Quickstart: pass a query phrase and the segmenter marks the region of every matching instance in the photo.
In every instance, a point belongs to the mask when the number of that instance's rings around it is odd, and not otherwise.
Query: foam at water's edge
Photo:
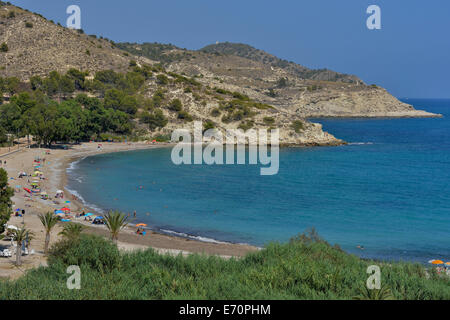
[[[174,230],[160,229],[158,230],[160,231],[167,234],[172,235],[179,237],[192,239],[197,240],[203,242],[213,243],[222,244],[228,244],[228,242],[224,242],[214,239],[200,236],[190,235],[185,233],[173,231]]]
[[[352,143],[348,143],[348,145],[372,145],[375,143],[371,142],[356,142]]]
[[[86,201],[77,191],[72,189],[67,185],[66,184],[65,188],[67,191],[79,199],[80,202],[85,206],[91,208],[96,212],[103,214],[105,213],[105,210],[93,204]],[[77,167],[79,163],[87,157],[83,157],[79,159],[70,163],[66,170],[67,175],[78,182],[78,183],[82,183],[82,181],[81,177],[76,177],[73,173],[73,172]]]

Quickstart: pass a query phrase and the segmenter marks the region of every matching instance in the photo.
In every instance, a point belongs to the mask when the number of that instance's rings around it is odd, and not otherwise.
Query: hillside
[[[416,110],[411,106],[401,102],[379,86],[366,84],[356,76],[343,74],[326,69],[312,70],[295,63],[283,60],[263,51],[244,44],[238,44],[225,42],[207,46],[197,51],[191,51],[173,46],[163,47],[159,44],[134,44],[128,43],[118,44],[119,47],[135,54],[152,58],[161,62],[169,70],[193,76],[198,76],[200,82],[211,86],[215,86],[228,90],[242,92],[258,102],[269,104],[302,117],[432,117],[436,115],[423,111]],[[155,48],[159,49],[156,54]]]
[[[280,128],[280,143],[302,145],[335,145],[343,142],[322,131],[321,125],[311,123],[287,110],[282,110],[270,105],[261,103],[242,93],[241,88],[237,86],[232,90],[223,90],[210,82],[204,82],[201,75],[192,75],[163,68],[148,57],[157,58],[163,51],[176,50],[174,46],[164,45],[144,52],[150,57],[136,56],[117,47],[114,42],[87,35],[80,31],[71,30],[55,24],[38,15],[11,5],[3,4],[0,8],[0,42],[6,49],[0,52],[0,77],[5,78],[4,83],[15,83],[14,76],[22,82],[16,89],[0,85],[0,91],[7,93],[5,99],[24,90],[29,92],[44,91],[51,98],[69,100],[82,93],[100,99],[107,109],[123,111],[129,114],[132,125],[108,126],[122,129],[111,132],[115,134],[130,134],[129,127],[134,127],[133,132],[144,138],[151,139],[157,136],[169,137],[173,129],[184,127],[190,128],[194,120],[204,121],[205,128],[216,128],[220,130],[231,128],[240,128],[246,130],[252,128]],[[84,103],[83,108],[88,108],[84,98],[79,98],[75,103]],[[102,132],[95,131],[97,136]]]
[[[124,55],[123,51],[116,49],[113,42],[105,39],[99,39],[95,36],[88,36],[81,31],[71,30],[46,19],[41,16],[14,6],[2,5],[0,9],[0,43],[7,43],[8,51],[0,55],[0,76],[7,77],[14,76],[24,80],[36,75],[43,76],[54,70],[61,72],[65,72],[71,68],[76,68],[80,70],[99,71],[109,69],[117,71],[127,71],[130,58]]]
[[[248,45],[227,43],[211,45],[197,51],[182,49],[170,44],[117,44],[112,41],[60,26],[39,15],[5,3],[0,4],[0,91],[4,93],[6,102],[13,95],[23,91],[36,92],[45,91],[50,98],[67,101],[82,93],[98,99],[105,108],[127,113],[115,115],[121,119],[120,125],[101,126],[115,135],[133,135],[138,139],[168,138],[175,128],[191,128],[194,120],[203,121],[205,128],[236,129],[280,128],[280,143],[287,145],[337,145],[343,142],[322,130],[322,126],[305,120],[309,117],[331,116],[360,117],[386,116],[399,117],[434,116],[429,113],[415,110],[410,106],[400,102],[383,89],[376,86],[368,86],[356,77],[327,70],[312,70],[291,62],[285,61]],[[16,83],[15,77],[21,81],[13,89],[1,84]],[[73,103],[83,103],[82,108],[88,107],[83,97]],[[126,124],[122,121],[127,115],[131,124]],[[95,129],[95,136],[105,132]],[[113,73],[103,73],[109,70]]]

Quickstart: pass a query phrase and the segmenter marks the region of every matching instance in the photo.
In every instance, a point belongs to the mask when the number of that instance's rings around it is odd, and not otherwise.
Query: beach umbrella
[[[31,190],[27,188],[23,188],[25,191],[31,194]]]
[[[85,216],[87,217],[95,215],[92,213],[86,213]]]
[[[59,210],[55,211],[55,213],[56,215],[60,214],[64,214],[64,212],[60,210]]]
[[[64,211],[71,211],[71,209],[66,207],[65,207],[60,210]]]
[[[65,201],[66,204],[70,204],[72,202],[70,201]]]
[[[428,262],[434,265],[441,265],[445,263],[441,260],[432,260]]]
[[[18,228],[17,227],[13,225],[11,225],[7,226],[7,229],[10,230],[18,230]]]
[[[139,224],[137,224],[136,227],[147,227],[147,224],[141,223]]]

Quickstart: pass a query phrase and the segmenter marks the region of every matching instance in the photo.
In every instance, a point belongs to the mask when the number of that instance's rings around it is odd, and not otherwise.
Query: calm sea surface
[[[280,149],[280,174],[273,176],[259,176],[260,166],[243,165],[205,166],[175,166],[170,159],[171,149],[162,149],[110,154],[93,156],[73,164],[69,170],[69,188],[76,191],[85,201],[101,210],[116,209],[126,212],[138,211],[138,222],[148,223],[153,229],[201,239],[247,243],[261,246],[270,241],[287,241],[291,237],[314,226],[329,243],[336,243],[349,252],[365,257],[425,262],[433,258],[450,260],[450,100],[404,100],[417,108],[445,115],[443,119],[314,120],[323,124],[325,130],[351,143],[347,146],[335,147]],[[357,249],[357,244],[365,247],[364,251]]]

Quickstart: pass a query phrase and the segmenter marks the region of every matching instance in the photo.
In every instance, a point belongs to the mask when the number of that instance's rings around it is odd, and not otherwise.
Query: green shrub
[[[304,122],[300,120],[296,120],[292,122],[291,127],[296,133],[299,133],[303,131],[304,129]]]
[[[26,28],[33,28],[33,23],[29,22],[26,22],[25,25]]]
[[[252,121],[244,121],[246,122],[242,122],[238,127],[238,128],[243,130],[246,131],[252,128],[253,128],[254,124],[254,122]]]
[[[216,127],[216,123],[215,125],[214,121],[207,119],[208,120],[204,121],[203,126],[203,130],[204,132],[210,129],[214,129]]]
[[[179,111],[178,115],[178,119],[181,119],[185,121],[189,122],[193,121],[193,117],[186,111],[183,110]]]
[[[274,124],[275,123],[275,119],[272,117],[264,117],[263,120],[266,125],[270,126]]]
[[[64,240],[57,243],[51,248],[49,258],[49,264],[60,262],[67,266],[71,265],[84,266],[99,272],[110,272],[119,267],[121,258],[117,246],[112,242],[96,235],[81,234],[78,240]]]
[[[220,110],[218,108],[214,108],[211,112],[211,116],[215,117],[219,117],[221,114]]]
[[[4,41],[0,46],[0,52],[8,52],[9,50],[8,46]]]
[[[169,83],[169,79],[167,78],[168,77],[162,74],[158,74],[156,78],[157,78],[157,83],[161,85],[167,85]]]
[[[182,102],[178,99],[173,99],[168,106],[168,109],[175,112],[179,112],[181,111],[183,107]]]
[[[450,300],[449,280],[430,270],[427,277],[424,267],[416,264],[391,262],[386,263],[360,259],[329,244],[312,231],[299,236],[284,244],[272,243],[240,259],[225,259],[218,257],[195,254],[187,256],[162,255],[151,249],[132,252],[121,252],[110,242],[94,236],[83,236],[81,241],[55,245],[49,260],[49,266],[31,270],[16,281],[0,281],[0,298],[6,300],[43,299],[86,300],[90,299],[119,300],[175,299],[230,300],[264,300],[273,299],[312,300],[369,299]],[[362,290],[365,286],[368,276],[366,272],[369,265],[378,265],[381,269],[382,289],[369,292]],[[66,267],[72,264],[80,266],[82,273],[82,290],[68,290],[66,286],[67,278]]]

